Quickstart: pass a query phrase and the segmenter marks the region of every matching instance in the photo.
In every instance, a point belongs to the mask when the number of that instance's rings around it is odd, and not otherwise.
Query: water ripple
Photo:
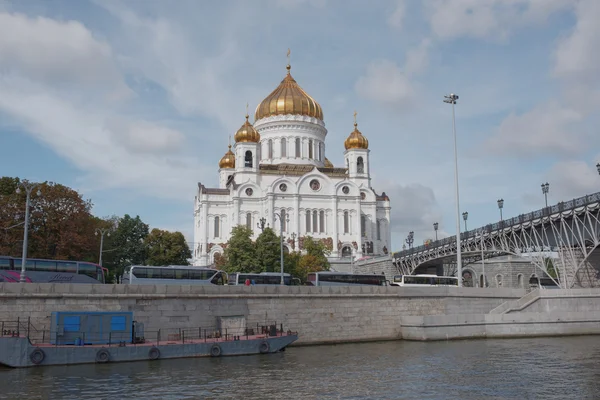
[[[573,337],[569,338],[551,338],[438,342],[390,342],[290,348],[283,353],[242,357],[169,360],[146,362],[23,369],[0,369],[0,399],[39,398],[82,399],[262,399],[433,399],[582,399],[600,399],[600,343],[596,337]]]

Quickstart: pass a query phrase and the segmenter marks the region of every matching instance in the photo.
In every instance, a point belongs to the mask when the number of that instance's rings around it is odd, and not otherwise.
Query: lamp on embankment
[[[500,211],[500,221],[503,221],[502,211],[504,203],[504,200],[502,199],[498,199],[500,200],[497,200],[498,207]]]
[[[21,187],[25,190],[26,196],[25,223],[24,221],[24,236],[22,254],[22,258],[20,278],[20,282],[26,282],[26,262],[28,246],[28,237],[29,217],[30,199],[32,191],[39,185],[36,183],[31,183],[26,180],[24,180],[19,183],[19,187],[17,187],[16,192],[17,194],[21,193]],[[37,189],[36,195],[41,197],[41,191]]]
[[[460,216],[459,193],[459,188],[457,150],[457,141],[455,121],[455,106],[459,96],[455,94],[445,95],[444,102],[452,105],[452,122],[453,126],[454,148],[455,174],[455,190],[456,212],[456,234],[457,268],[457,276],[462,277],[461,241],[460,236]],[[462,286],[462,282],[459,277],[459,286]]]
[[[436,241],[438,240],[438,235],[437,233],[439,225],[438,222],[433,223],[433,225],[434,228]]]
[[[465,232],[467,232],[467,227],[468,211],[467,213],[466,211],[462,213],[463,218],[465,226]]]
[[[548,203],[547,196],[549,192],[549,184],[548,182],[541,184],[542,192],[545,197],[545,205],[546,209],[548,207]]]

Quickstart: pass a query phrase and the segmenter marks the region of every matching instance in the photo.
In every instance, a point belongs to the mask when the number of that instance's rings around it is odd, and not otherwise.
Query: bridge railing
[[[490,233],[502,229],[508,228],[562,212],[569,211],[596,203],[600,203],[600,192],[584,196],[564,202],[553,205],[528,213],[487,225],[461,233],[461,240],[479,237],[483,228],[484,233]],[[393,254],[394,258],[404,257],[430,249],[456,243],[456,236],[452,236],[438,240],[430,242],[426,245],[417,246]]]

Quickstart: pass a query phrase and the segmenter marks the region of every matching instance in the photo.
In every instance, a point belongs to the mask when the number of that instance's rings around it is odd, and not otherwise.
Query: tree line
[[[239,272],[253,273],[268,272],[281,272],[281,237],[276,234],[272,228],[265,227],[254,243],[251,238],[253,234],[252,230],[243,225],[238,225],[232,229],[231,237],[227,244],[223,246],[225,250],[222,256],[215,257],[215,267],[223,270],[228,273]],[[284,272],[288,273],[304,282],[308,273],[326,270],[330,267],[327,257],[329,251],[324,243],[308,236],[303,239],[303,252],[284,252]]]
[[[40,182],[30,197],[30,210],[28,240],[28,258],[37,258],[99,262],[99,257],[101,236],[100,230],[105,231],[103,246],[103,266],[109,268],[110,278],[121,275],[125,267],[132,265],[188,265],[191,257],[191,251],[182,233],[150,228],[139,216],[133,217],[129,215],[100,218],[92,215],[92,200],[85,199],[76,191],[66,186],[51,182]],[[24,189],[17,193],[21,180],[15,177],[1,177],[0,182],[0,255],[22,257],[26,195]],[[35,194],[39,188],[41,195]]]

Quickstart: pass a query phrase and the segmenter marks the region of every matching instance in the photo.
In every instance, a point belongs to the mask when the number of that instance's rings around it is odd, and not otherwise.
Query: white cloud
[[[582,120],[582,115],[578,112],[555,103],[547,103],[520,115],[512,113],[504,119],[494,134],[489,138],[485,144],[486,149],[493,152],[518,156],[561,155],[576,155],[585,150],[585,131],[572,129],[574,125]]]
[[[429,62],[429,51],[431,47],[432,43],[430,39],[427,38],[422,40],[420,44],[416,47],[408,50],[406,54],[405,71],[407,75],[412,75],[420,73],[423,73]]]
[[[95,39],[89,30],[79,22],[75,21],[62,22],[42,17],[30,18],[21,14],[0,13],[0,70],[5,75],[21,76],[62,88],[66,84],[87,85],[110,90],[120,90],[122,95],[128,91],[114,62],[110,46],[106,43]]]
[[[430,237],[433,231],[433,222],[442,221],[442,216],[433,191],[431,188],[418,184],[403,185],[390,181],[383,181],[375,184],[374,187],[385,188],[385,193],[390,197],[391,209],[391,223],[392,232],[400,234],[406,234],[410,231],[414,231],[417,238],[426,237]]]
[[[442,39],[451,39],[464,36],[483,39],[504,40],[511,35],[514,29],[544,22],[552,14],[564,8],[572,6],[573,2],[569,0],[429,0],[425,2],[425,11],[433,32]]]
[[[600,191],[600,177],[594,163],[583,161],[564,161],[554,164],[546,174],[546,180],[551,183],[550,189],[553,200],[551,203],[556,203],[560,201],[565,201]]]
[[[367,66],[366,75],[359,78],[355,85],[355,88],[358,94],[366,98],[392,106],[404,106],[410,103],[414,95],[414,90],[407,75],[393,62],[388,60],[379,60],[371,63]]]
[[[153,153],[157,154],[166,153],[172,153],[180,150],[186,137],[180,132],[169,128],[156,125],[147,121],[133,121],[120,118],[108,119],[105,126],[115,141],[121,143],[129,151],[133,153]]]
[[[577,3],[576,12],[577,22],[571,34],[559,41],[554,56],[555,61],[554,70],[554,76],[564,81],[564,88],[567,100],[588,112],[596,111],[600,103],[600,50],[600,26],[597,22],[600,11],[600,2],[593,0],[583,0]]]
[[[393,12],[389,16],[387,21],[390,26],[400,29],[403,26],[404,20],[406,17],[406,5],[405,0],[397,0],[396,7]]]
[[[114,102],[114,96],[103,96],[102,88],[111,88],[121,93],[128,91],[123,78],[116,67],[112,50],[108,44],[97,41],[83,25],[77,22],[62,22],[45,18],[30,18],[17,14],[0,14],[0,56],[0,111],[3,115],[3,122],[18,126],[87,174],[85,181],[86,188],[131,187],[158,197],[180,199],[183,192],[193,196],[193,183],[203,168],[197,161],[176,153],[184,144],[185,136],[176,130],[148,120],[121,116],[122,102]]]

